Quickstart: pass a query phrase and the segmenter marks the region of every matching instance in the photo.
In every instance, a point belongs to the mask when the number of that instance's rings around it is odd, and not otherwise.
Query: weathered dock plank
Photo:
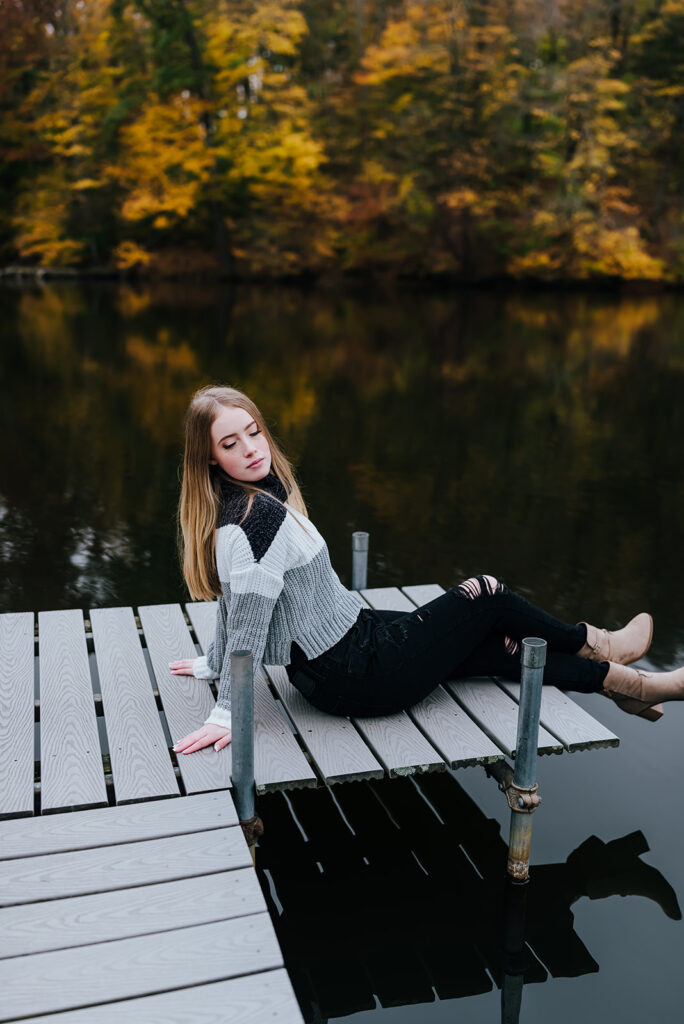
[[[114,891],[0,908],[0,959],[78,946],[147,934],[263,912],[267,908],[255,871],[251,867]]]
[[[152,942],[148,935],[0,961],[0,990],[3,994],[0,1010],[0,1020],[7,1021],[29,1014],[43,1014],[217,981],[254,972],[260,972],[283,966],[282,958],[268,913],[236,919],[194,926],[157,934]]]
[[[408,711],[409,716],[417,724],[440,753],[451,768],[465,767],[480,764],[485,764],[502,759],[504,755],[500,748],[481,730],[457,702],[441,686],[439,686],[420,702],[412,706]]]
[[[2,655],[0,662],[0,752],[0,818],[6,815],[33,815],[34,808],[34,613],[28,612],[0,614],[0,648]]]
[[[361,590],[360,593],[370,606],[378,609],[402,612],[410,612],[415,610],[415,606],[397,587],[387,587],[385,588],[374,588]]]
[[[4,822],[1,829],[0,860],[12,859],[148,840],[236,825],[238,820],[234,804],[228,792],[218,791],[189,797],[81,811],[61,815],[19,819]]]
[[[462,679],[444,684],[450,693],[464,708],[477,724],[507,756],[516,757],[518,705],[493,681],[478,679]],[[540,726],[539,730],[538,747],[539,754],[562,753],[563,744]]]
[[[106,790],[82,612],[77,610],[39,612],[39,646],[41,725],[41,808],[43,812],[107,804]]]
[[[132,609],[125,608],[91,609],[90,615],[106,724],[116,803],[178,795],[179,789],[168,750]]]
[[[352,723],[345,717],[326,714],[311,705],[290,682],[284,667],[280,666],[266,666],[267,672],[309,752],[313,761],[326,785],[351,780],[359,780],[384,777],[384,770]]]
[[[569,752],[598,748],[617,747],[619,743],[619,738],[568,697],[565,693],[552,686],[543,686],[542,691],[540,714],[540,721],[546,730],[558,738]],[[519,702],[520,684],[500,679],[499,684],[515,701]]]
[[[185,607],[198,641],[204,653],[214,637],[216,625],[217,601],[210,602],[187,602]]]
[[[444,759],[427,740],[410,719],[406,712],[402,711],[394,714],[377,717],[356,717],[352,719],[379,761],[386,769],[390,777],[399,777],[423,772],[441,771],[445,769]]]
[[[197,652],[191,638],[180,606],[170,604],[139,607],[139,614],[173,744],[201,726],[216,703],[207,682],[193,677],[173,675],[168,666],[170,661],[197,657]],[[231,754],[229,745],[217,752],[211,745],[190,755],[179,754],[177,759],[186,792],[193,793],[230,786]]]
[[[264,671],[258,671],[254,679],[254,764],[256,789],[258,793],[279,789],[317,786],[316,774],[307,761],[293,734],[289,719],[280,702],[275,700],[268,686]],[[185,605],[202,650],[206,650],[214,635],[216,614],[216,602],[195,602]]]
[[[268,686],[264,672],[260,669],[254,678],[254,771],[256,791],[260,793],[281,789],[304,787],[313,787],[318,784],[316,775],[297,742],[280,702],[275,700]]]
[[[189,877],[230,869],[249,866],[252,862],[241,828],[237,826],[205,832],[62,853],[0,861],[0,907],[88,894]]]
[[[165,993],[95,1006],[73,1011],[23,1019],[22,1024],[144,1024],[229,1024],[302,1024],[303,1019],[287,972],[281,968],[265,972],[190,988],[178,989]]]

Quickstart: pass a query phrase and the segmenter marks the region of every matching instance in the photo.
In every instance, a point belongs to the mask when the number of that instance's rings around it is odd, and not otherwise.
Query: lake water
[[[668,668],[684,662],[684,603],[682,579],[684,476],[684,296],[478,290],[373,292],[169,285],[61,284],[0,287],[3,446],[0,461],[0,611],[173,602],[185,598],[174,545],[183,413],[192,390],[208,382],[228,382],[253,396],[296,465],[305,498],[343,582],[350,583],[352,531],[370,531],[369,586],[437,582],[448,587],[474,572],[490,572],[559,616],[614,627],[644,608],[653,613],[656,633],[646,666]],[[508,814],[504,798],[480,768],[451,775],[266,797],[261,808],[267,831],[257,859],[290,973],[307,1020],[346,1019],[371,1024],[499,1021],[505,848]],[[520,1020],[528,1024],[605,1020],[680,1022],[684,1000],[684,930],[677,905],[684,897],[683,704],[670,704],[661,723],[644,723],[597,696],[576,700],[621,737],[621,748],[539,759],[541,806],[535,817],[526,935],[537,956],[516,958],[525,979]]]

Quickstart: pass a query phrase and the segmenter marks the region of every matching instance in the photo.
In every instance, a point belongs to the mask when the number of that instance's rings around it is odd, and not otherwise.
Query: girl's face
[[[255,482],[265,478],[271,467],[271,455],[267,440],[258,425],[247,411],[238,407],[222,407],[221,411],[211,425],[211,450],[210,465],[218,465],[232,478],[247,482]]]

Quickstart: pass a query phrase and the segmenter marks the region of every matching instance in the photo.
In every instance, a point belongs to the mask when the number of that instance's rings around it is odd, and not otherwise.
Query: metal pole
[[[358,531],[352,534],[352,590],[359,590],[366,589],[367,585],[367,574],[369,539],[369,533]]]
[[[536,794],[536,766],[538,746],[538,735],[543,673],[546,657],[547,642],[539,638],[525,638],[522,642],[522,668],[515,764],[512,793],[517,799],[517,807],[512,803],[508,859],[508,872],[516,881],[525,882],[529,879],[529,866],[532,819],[529,797]]]
[[[508,878],[505,894],[503,935],[502,947],[501,1010],[501,1024],[519,1024],[520,1013],[524,982],[524,973],[530,965],[531,956],[525,944],[525,925],[527,894],[528,890],[527,885],[518,885]]]
[[[250,841],[245,825],[253,828],[256,820],[255,815],[254,742],[253,656],[251,651],[235,651],[230,654],[232,701],[232,772],[233,792],[238,816],[249,845],[252,846],[256,836]]]

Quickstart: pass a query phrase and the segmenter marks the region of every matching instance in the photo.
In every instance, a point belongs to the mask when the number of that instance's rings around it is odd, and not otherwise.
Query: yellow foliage
[[[147,250],[130,240],[125,240],[116,247],[113,254],[116,267],[123,269],[129,269],[136,266],[145,266],[149,264],[152,255]]]
[[[19,199],[17,214],[14,219],[15,242],[21,258],[37,262],[44,266],[68,266],[77,262],[83,251],[83,243],[69,237],[67,230],[69,187],[63,174],[58,171],[48,172],[36,179]]]
[[[122,132],[122,154],[119,163],[109,168],[109,175],[127,188],[128,193],[121,209],[123,220],[138,221],[151,217],[156,228],[163,228],[190,215],[209,178],[215,158],[205,143],[199,120],[205,105],[196,98],[177,96],[165,104],[156,96],[151,96],[138,118]]]

